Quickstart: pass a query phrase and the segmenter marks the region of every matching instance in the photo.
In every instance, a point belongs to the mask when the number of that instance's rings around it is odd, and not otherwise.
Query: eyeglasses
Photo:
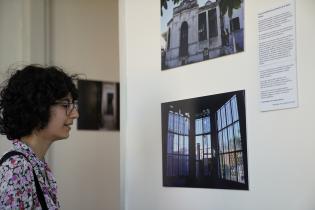
[[[65,100],[57,100],[54,104],[62,106],[66,109],[66,114],[69,115],[71,114],[74,109],[78,110],[78,102],[77,100],[73,101]]]

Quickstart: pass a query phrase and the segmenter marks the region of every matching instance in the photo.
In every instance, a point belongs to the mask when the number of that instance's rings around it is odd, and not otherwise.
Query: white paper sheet
[[[265,111],[297,107],[298,105],[297,86],[296,59],[295,14],[295,2],[292,0],[267,10],[263,11],[258,14],[258,38],[259,60],[258,68],[259,70],[260,94],[260,107],[261,111]]]

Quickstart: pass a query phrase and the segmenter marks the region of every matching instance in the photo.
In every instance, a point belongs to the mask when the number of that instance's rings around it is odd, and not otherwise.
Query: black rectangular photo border
[[[248,179],[247,145],[246,122],[245,95],[245,90],[241,90],[230,92],[163,103],[161,104],[162,142],[163,186],[168,187],[214,188],[219,189],[249,190]],[[223,118],[224,113],[230,113]],[[217,121],[220,117],[220,123]]]

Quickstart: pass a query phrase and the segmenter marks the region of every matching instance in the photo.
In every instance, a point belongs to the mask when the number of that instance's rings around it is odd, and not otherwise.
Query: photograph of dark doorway
[[[246,130],[245,101],[245,90],[231,92],[164,103],[161,104],[162,126],[163,186],[172,187],[216,188],[221,189],[231,189],[248,190],[248,174],[247,153]]]
[[[78,130],[91,130],[114,131],[119,131],[119,118],[120,113],[119,100],[119,83],[115,82],[96,81],[90,80],[78,80],[77,84],[79,97],[78,103],[79,107],[79,117],[77,122],[77,126]]]

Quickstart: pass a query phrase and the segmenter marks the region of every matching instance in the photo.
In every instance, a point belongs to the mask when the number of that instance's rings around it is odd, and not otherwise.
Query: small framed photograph
[[[108,82],[85,80],[78,80],[79,100],[79,115],[78,122],[77,126],[78,130],[119,130],[119,83],[113,82]]]

